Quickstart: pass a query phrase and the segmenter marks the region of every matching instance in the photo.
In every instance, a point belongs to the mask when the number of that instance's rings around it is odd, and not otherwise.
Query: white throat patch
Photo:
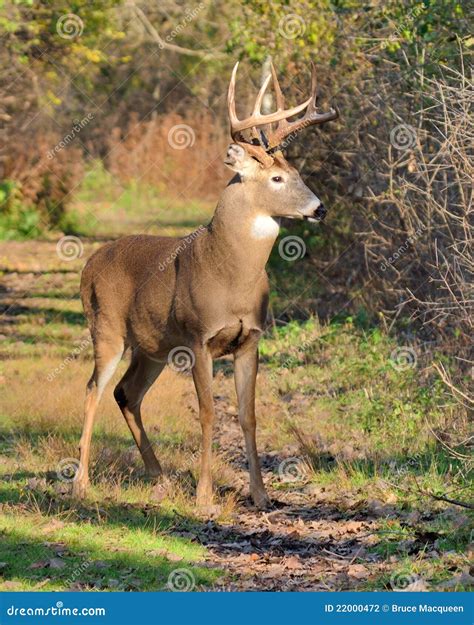
[[[279,225],[276,220],[269,216],[262,215],[258,215],[253,221],[251,231],[252,237],[256,239],[275,238],[278,234],[279,229]]]

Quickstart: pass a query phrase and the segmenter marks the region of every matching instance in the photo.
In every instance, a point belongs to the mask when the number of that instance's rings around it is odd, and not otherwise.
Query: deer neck
[[[209,229],[208,241],[206,243],[206,253],[210,254],[210,264],[217,273],[230,279],[234,285],[245,283],[250,284],[259,278],[264,271],[274,243],[278,235],[279,225],[277,221],[268,215],[258,198],[247,190],[242,183],[233,183],[226,188],[219,201]]]

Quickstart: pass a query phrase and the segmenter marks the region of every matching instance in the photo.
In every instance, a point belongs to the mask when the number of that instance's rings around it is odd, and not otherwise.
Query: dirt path
[[[290,488],[282,491],[274,486],[282,458],[276,453],[261,456],[263,477],[274,508],[266,513],[256,510],[246,495],[248,476],[240,426],[236,415],[229,415],[224,397],[217,399],[216,439],[222,452],[234,471],[234,483],[239,490],[237,511],[231,524],[225,526],[210,519],[197,534],[184,530],[180,535],[195,538],[209,550],[208,562],[229,572],[229,577],[222,582],[222,590],[314,591],[354,589],[373,575],[379,576],[386,568],[380,556],[368,552],[368,547],[374,543],[374,532],[378,526],[377,518],[365,510],[345,509],[343,492],[339,500],[333,493],[312,485],[290,484]]]

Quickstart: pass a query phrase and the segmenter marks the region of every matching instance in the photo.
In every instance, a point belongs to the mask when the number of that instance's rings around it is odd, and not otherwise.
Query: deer
[[[73,483],[73,496],[84,497],[89,486],[89,460],[94,419],[101,396],[127,349],[131,352],[129,367],[114,389],[114,396],[141,454],[147,474],[153,478],[161,477],[162,469],[143,426],[141,408],[143,398],[169,362],[170,354],[180,352],[189,358],[197,399],[202,438],[199,477],[196,490],[196,505],[205,508],[212,505],[212,444],[215,413],[212,390],[214,359],[233,355],[235,388],[238,402],[238,417],[243,433],[248,464],[250,496],[258,510],[272,505],[263,482],[257,449],[255,401],[259,340],[265,329],[269,296],[269,281],[265,267],[279,232],[279,218],[289,218],[317,222],[323,220],[327,212],[321,201],[303,181],[298,171],[287,162],[281,149],[304,128],[337,119],[337,108],[318,113],[316,71],[312,64],[310,97],[301,104],[287,109],[273,64],[257,95],[251,116],[241,119],[236,114],[235,91],[238,63],[235,63],[229,84],[227,101],[231,141],[223,162],[235,173],[221,195],[210,223],[185,239],[141,234],[126,236],[104,245],[90,257],[82,271],[80,293],[92,339],[94,354],[94,370],[87,385],[79,465]],[[260,106],[272,78],[276,108],[274,112],[262,114]]]

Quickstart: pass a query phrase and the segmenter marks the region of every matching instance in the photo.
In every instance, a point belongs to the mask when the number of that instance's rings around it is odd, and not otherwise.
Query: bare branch
[[[166,49],[184,55],[198,57],[204,60],[209,60],[219,58],[224,58],[226,55],[219,51],[207,50],[195,50],[183,47],[169,42],[160,35],[141,8],[137,6],[134,0],[127,0],[127,6],[131,8],[144,26],[153,40],[154,40],[161,49]]]

